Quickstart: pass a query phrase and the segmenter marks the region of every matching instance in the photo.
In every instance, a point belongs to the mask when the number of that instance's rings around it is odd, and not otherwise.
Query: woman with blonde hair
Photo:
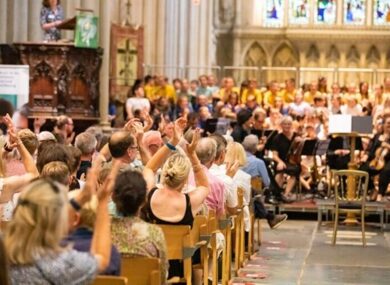
[[[146,208],[146,214],[149,221],[157,224],[180,225],[193,225],[194,217],[201,207],[209,192],[209,185],[207,177],[195,151],[200,135],[199,128],[194,133],[191,144],[187,144],[186,148],[187,156],[176,150],[176,146],[182,138],[184,129],[187,123],[186,118],[179,118],[174,125],[174,134],[170,142],[165,144],[151,159],[145,167],[143,172],[149,193]],[[182,192],[187,182],[191,167],[194,173],[196,185],[196,189],[188,193]],[[179,262],[170,261],[169,277],[179,275],[181,270]],[[161,185],[156,186],[155,177],[156,172],[162,165],[161,178]]]
[[[84,189],[75,199],[67,200],[66,188],[58,183],[43,179],[35,180],[26,187],[20,196],[14,212],[14,217],[7,227],[4,240],[7,251],[7,256],[10,263],[10,270],[11,284],[90,284],[97,274],[105,269],[109,262],[111,248],[110,229],[110,220],[107,207],[118,167],[114,166],[110,175],[103,186],[98,192],[98,205],[96,218],[100,222],[95,224],[90,253],[78,252],[72,249],[62,247],[60,242],[67,233],[68,229],[68,210],[80,211],[82,205],[90,200],[92,193],[96,192],[96,169],[92,169],[88,176]]]
[[[230,142],[227,146],[225,158],[225,165],[231,165],[238,161],[239,165],[239,168],[235,175],[234,174],[233,181],[236,183],[237,187],[242,189],[244,194],[244,217],[245,231],[249,232],[250,229],[249,210],[248,206],[250,202],[251,196],[251,176],[245,172],[240,168],[244,167],[247,163],[247,159],[245,151],[242,145],[236,142]]]

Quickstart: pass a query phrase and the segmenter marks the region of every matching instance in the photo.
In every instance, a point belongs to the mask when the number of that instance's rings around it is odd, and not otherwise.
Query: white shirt
[[[211,174],[217,177],[221,180],[223,181],[225,188],[225,199],[227,207],[232,208],[234,208],[238,206],[237,190],[237,186],[233,180],[232,178],[227,175],[226,174],[226,170],[225,165],[219,165],[213,164],[210,168],[209,170]]]
[[[150,110],[150,103],[148,99],[144,98],[134,97],[130,97],[132,98],[127,99],[126,104],[126,110],[128,110],[131,106],[131,110],[134,114],[134,111],[138,110],[142,110],[141,111],[145,109],[149,112]]]

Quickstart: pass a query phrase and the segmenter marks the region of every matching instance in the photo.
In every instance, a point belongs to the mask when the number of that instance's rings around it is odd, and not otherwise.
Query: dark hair
[[[11,116],[13,115],[14,109],[11,103],[8,101],[4,99],[0,98],[0,116],[6,116],[4,115],[9,114]]]
[[[128,132],[127,132],[121,131],[123,132],[118,132],[113,134],[110,138],[108,144],[110,152],[113,158],[119,158],[123,156],[126,152],[129,147],[134,144],[134,139],[132,135]]]
[[[50,1],[48,0],[43,0],[42,3],[42,5],[49,8],[50,6]],[[60,2],[62,1],[58,0],[57,1],[57,5],[60,5]]]
[[[121,215],[128,216],[134,216],[138,211],[140,207],[144,204],[146,196],[146,183],[141,173],[137,171],[128,170],[122,172],[117,176],[112,198],[116,206],[117,210]]]
[[[138,89],[143,87],[143,83],[142,79],[136,79],[133,85],[129,90],[128,95],[128,97],[134,97],[135,95],[135,93]]]
[[[40,174],[42,170],[45,164],[46,164],[53,161],[59,161],[63,162],[67,165],[70,170],[71,168],[71,157],[68,150],[64,145],[57,143],[52,143],[48,144],[45,144],[45,145],[40,151],[38,155],[36,164],[38,170]]]

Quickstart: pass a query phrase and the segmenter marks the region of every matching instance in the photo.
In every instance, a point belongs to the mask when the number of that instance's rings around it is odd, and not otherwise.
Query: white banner
[[[19,108],[28,102],[29,98],[29,65],[0,65],[0,97],[9,101],[15,106],[13,107]]]

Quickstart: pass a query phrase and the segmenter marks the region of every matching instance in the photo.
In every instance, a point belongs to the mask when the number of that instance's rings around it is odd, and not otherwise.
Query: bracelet
[[[7,152],[12,152],[13,149],[11,147],[10,149],[7,143],[5,143],[3,147],[3,149]]]
[[[168,148],[169,149],[172,151],[176,151],[177,150],[176,146],[173,145],[168,142],[165,144]]]
[[[69,200],[69,202],[73,209],[77,212],[79,212],[81,209],[82,208],[80,204],[73,198]]]

